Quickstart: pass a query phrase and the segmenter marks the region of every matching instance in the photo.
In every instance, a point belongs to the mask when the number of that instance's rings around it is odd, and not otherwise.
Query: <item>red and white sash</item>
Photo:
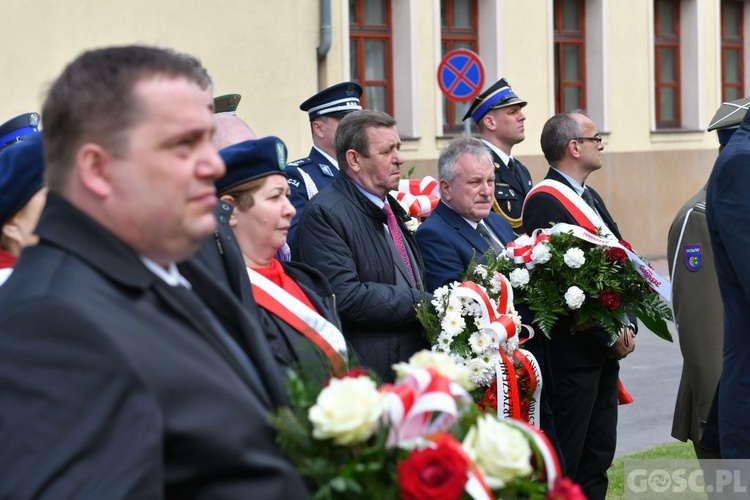
[[[322,316],[288,292],[252,269],[247,268],[255,300],[262,307],[280,318],[298,331],[321,349],[329,360],[335,374],[345,373],[348,361],[348,356],[346,344],[344,337],[340,330]]]
[[[13,267],[18,258],[5,251],[0,250],[0,285],[2,285],[9,277],[13,271]]]

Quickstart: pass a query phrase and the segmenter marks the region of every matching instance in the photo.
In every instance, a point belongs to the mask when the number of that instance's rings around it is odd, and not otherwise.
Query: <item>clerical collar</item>
[[[502,160],[505,166],[509,165],[509,159],[513,157],[508,155],[487,140],[483,139],[482,140],[490,149],[496,153],[498,157]]]
[[[165,269],[154,261],[143,256],[140,256],[140,259],[149,270],[171,286],[184,286],[187,288],[192,289],[190,282],[181,275],[175,263],[170,263],[167,269]]]
[[[326,152],[314,145],[313,147],[321,154],[337,169],[339,169],[337,161],[326,153]]]
[[[571,177],[558,169],[554,167],[550,166],[550,167],[564,177],[579,196],[582,196],[584,191],[585,187],[580,184],[575,180]]]

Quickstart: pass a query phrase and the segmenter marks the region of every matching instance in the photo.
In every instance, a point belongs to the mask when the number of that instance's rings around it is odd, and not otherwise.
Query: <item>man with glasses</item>
[[[634,327],[625,327],[613,343],[605,330],[596,325],[583,329],[572,314],[556,322],[549,340],[540,335],[547,344],[553,380],[545,380],[545,388],[552,387],[551,401],[556,432],[565,463],[566,474],[579,484],[589,499],[604,499],[607,491],[607,471],[615,454],[617,417],[619,360],[634,350]],[[555,115],[545,123],[541,137],[541,147],[550,167],[546,178],[528,193],[523,211],[523,228],[529,233],[538,228],[546,228],[561,222],[587,227],[596,227],[603,233],[622,239],[617,226],[599,194],[585,184],[590,174],[602,168],[603,143],[594,124],[581,110]],[[635,318],[631,316],[631,323],[635,326]]]
[[[502,78],[476,98],[463,120],[471,117],[477,125],[481,140],[491,152],[495,168],[495,178],[493,211],[504,217],[516,232],[520,232],[521,224],[521,211],[524,199],[532,186],[531,176],[527,168],[512,156],[512,147],[525,139],[525,116],[522,110],[528,103],[519,98],[511,88],[506,80]]]

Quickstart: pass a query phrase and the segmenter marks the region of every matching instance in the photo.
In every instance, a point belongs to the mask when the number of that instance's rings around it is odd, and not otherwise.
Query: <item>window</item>
[[[478,5],[477,0],[441,0],[440,4],[441,10],[441,57],[451,50],[462,48],[467,49],[479,54],[477,21]],[[463,132],[463,123],[461,119],[465,112],[466,103],[453,102],[443,96],[443,107],[445,111],[443,123],[443,134],[454,134]]]
[[[350,32],[350,62],[353,81],[357,82],[363,87],[362,106],[369,109],[383,111],[393,115],[392,54],[391,9],[390,0],[349,0]]]
[[[554,0],[554,7],[555,108],[557,113],[578,109],[586,109],[586,47],[585,4],[584,0]]]
[[[721,0],[721,43],[722,101],[730,101],[744,97],[744,39],[743,35],[744,25],[743,11],[744,2],[736,0]]]
[[[681,56],[680,43],[680,0],[657,0],[654,2],[655,10],[654,15],[655,82],[656,128],[681,128],[681,95],[680,60]]]

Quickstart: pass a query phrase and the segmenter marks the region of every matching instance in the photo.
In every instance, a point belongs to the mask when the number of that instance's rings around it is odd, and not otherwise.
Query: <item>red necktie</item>
[[[408,271],[412,281],[412,284],[416,284],[415,276],[413,270],[400,229],[395,216],[390,205],[386,202],[383,209],[386,215],[387,223],[391,236],[400,255],[402,260]]]

